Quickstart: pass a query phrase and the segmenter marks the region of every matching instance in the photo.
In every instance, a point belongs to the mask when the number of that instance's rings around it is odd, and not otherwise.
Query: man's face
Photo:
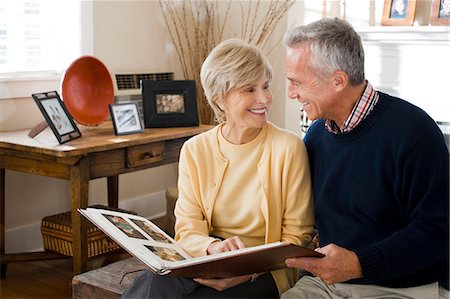
[[[288,48],[285,63],[285,74],[288,80],[288,94],[289,98],[294,99],[303,104],[303,107],[309,119],[312,120],[323,118],[333,119],[333,112],[336,100],[335,93],[332,81],[332,76],[326,75],[319,76],[317,72],[309,66],[309,45],[305,44],[292,48]]]

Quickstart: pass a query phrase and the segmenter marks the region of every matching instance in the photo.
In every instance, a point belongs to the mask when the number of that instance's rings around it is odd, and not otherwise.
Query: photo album
[[[223,278],[270,271],[286,267],[284,259],[295,257],[322,257],[322,254],[306,248],[288,243],[278,242],[198,257],[192,257],[172,238],[148,219],[140,216],[114,211],[95,208],[86,208],[78,211],[123,248],[146,265],[153,272],[159,275],[171,274],[171,275],[194,278],[198,277],[207,278]]]

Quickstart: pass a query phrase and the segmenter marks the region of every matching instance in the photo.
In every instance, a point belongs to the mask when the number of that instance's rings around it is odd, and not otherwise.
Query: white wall
[[[450,60],[445,58],[450,52],[450,28],[445,26],[415,26],[411,27],[388,27],[375,31],[371,28],[360,28],[359,32],[362,37],[366,56],[366,76],[372,84],[382,91],[402,98],[418,106],[424,110],[436,121],[450,121],[450,95],[441,87],[449,85],[447,71],[450,67]]]

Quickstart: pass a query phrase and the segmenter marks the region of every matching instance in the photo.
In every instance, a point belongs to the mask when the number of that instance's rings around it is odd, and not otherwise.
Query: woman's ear
[[[225,111],[225,109],[224,105],[223,100],[220,99],[216,101],[217,106],[221,109],[219,110]]]
[[[333,84],[336,91],[340,91],[344,89],[347,86],[348,82],[348,74],[342,71],[335,71],[333,74]]]

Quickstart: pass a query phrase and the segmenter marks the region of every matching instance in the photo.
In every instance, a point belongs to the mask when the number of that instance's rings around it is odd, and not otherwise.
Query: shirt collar
[[[373,109],[378,100],[378,95],[370,83],[366,79],[366,84],[365,88],[360,97],[356,103],[348,117],[340,128],[335,121],[326,119],[325,122],[325,126],[328,131],[336,134],[349,132],[355,128],[359,123],[368,116]]]

